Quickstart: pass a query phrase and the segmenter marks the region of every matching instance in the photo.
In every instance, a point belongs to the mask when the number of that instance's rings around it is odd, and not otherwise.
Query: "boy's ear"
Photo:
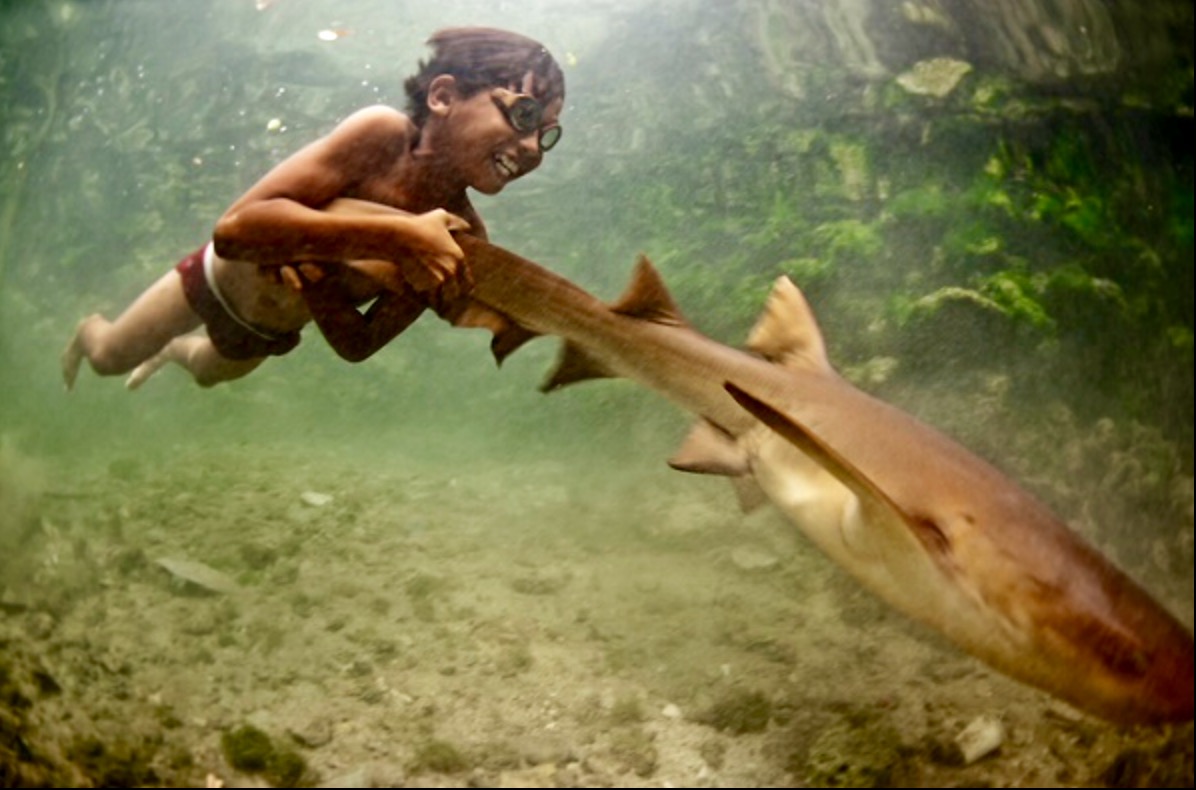
[[[427,106],[432,114],[445,114],[450,106],[459,96],[454,76],[449,75],[439,75],[430,82],[427,93]]]

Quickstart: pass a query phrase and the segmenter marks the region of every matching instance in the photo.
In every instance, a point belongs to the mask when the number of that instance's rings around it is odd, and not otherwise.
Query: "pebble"
[[[323,507],[331,503],[334,498],[332,495],[314,491],[305,491],[300,494],[300,500],[305,504],[312,507]]]
[[[763,549],[747,545],[741,545],[732,550],[730,556],[732,563],[741,570],[751,572],[771,570],[779,565],[779,557]]]
[[[201,562],[177,558],[161,557],[154,560],[156,564],[164,569],[176,578],[209,591],[224,594],[233,594],[239,591],[239,586],[231,577]]]
[[[1000,720],[992,716],[980,716],[975,719],[956,736],[955,743],[958,748],[964,765],[969,765],[994,752],[1002,746],[1005,736],[1005,729]]]
[[[551,763],[546,763],[524,769],[508,770],[500,773],[496,782],[487,782],[474,786],[484,786],[491,785],[498,788],[552,788],[561,786],[557,780],[557,767]]]
[[[321,716],[312,719],[302,726],[289,728],[288,732],[293,739],[302,746],[309,748],[318,748],[328,744],[333,739],[333,730],[331,722],[326,718]]]
[[[525,763],[531,765],[553,764],[558,765],[564,764],[574,759],[573,749],[569,741],[562,736],[551,732],[532,734],[516,738],[511,744]]]

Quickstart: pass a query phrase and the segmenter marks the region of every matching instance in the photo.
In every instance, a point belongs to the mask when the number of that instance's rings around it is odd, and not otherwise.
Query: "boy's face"
[[[512,94],[531,95],[534,86],[529,74],[520,85],[505,88],[486,89],[466,98],[456,92],[444,113],[444,150],[452,160],[454,168],[471,187],[484,194],[497,194],[509,183],[536,169],[543,159],[540,140],[544,131],[557,125],[563,102],[556,100],[543,107],[539,125],[531,130],[517,130],[509,109]]]

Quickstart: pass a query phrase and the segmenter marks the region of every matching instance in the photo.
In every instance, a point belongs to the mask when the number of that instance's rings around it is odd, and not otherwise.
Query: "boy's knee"
[[[141,360],[132,358],[129,354],[125,353],[118,349],[101,345],[91,349],[87,357],[89,364],[97,374],[103,376],[120,375],[131,371]]]

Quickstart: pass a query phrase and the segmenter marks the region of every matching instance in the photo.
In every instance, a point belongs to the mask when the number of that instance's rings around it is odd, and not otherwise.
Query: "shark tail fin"
[[[527,342],[539,335],[518,325],[503,314],[483,304],[471,299],[466,299],[441,311],[441,317],[457,327],[486,329],[492,332],[491,351],[498,365]]]
[[[829,372],[833,370],[828,358],[823,337],[811,308],[801,291],[789,278],[782,276],[776,280],[766,304],[764,312],[748,336],[748,348],[775,363],[791,369],[814,370]]]

